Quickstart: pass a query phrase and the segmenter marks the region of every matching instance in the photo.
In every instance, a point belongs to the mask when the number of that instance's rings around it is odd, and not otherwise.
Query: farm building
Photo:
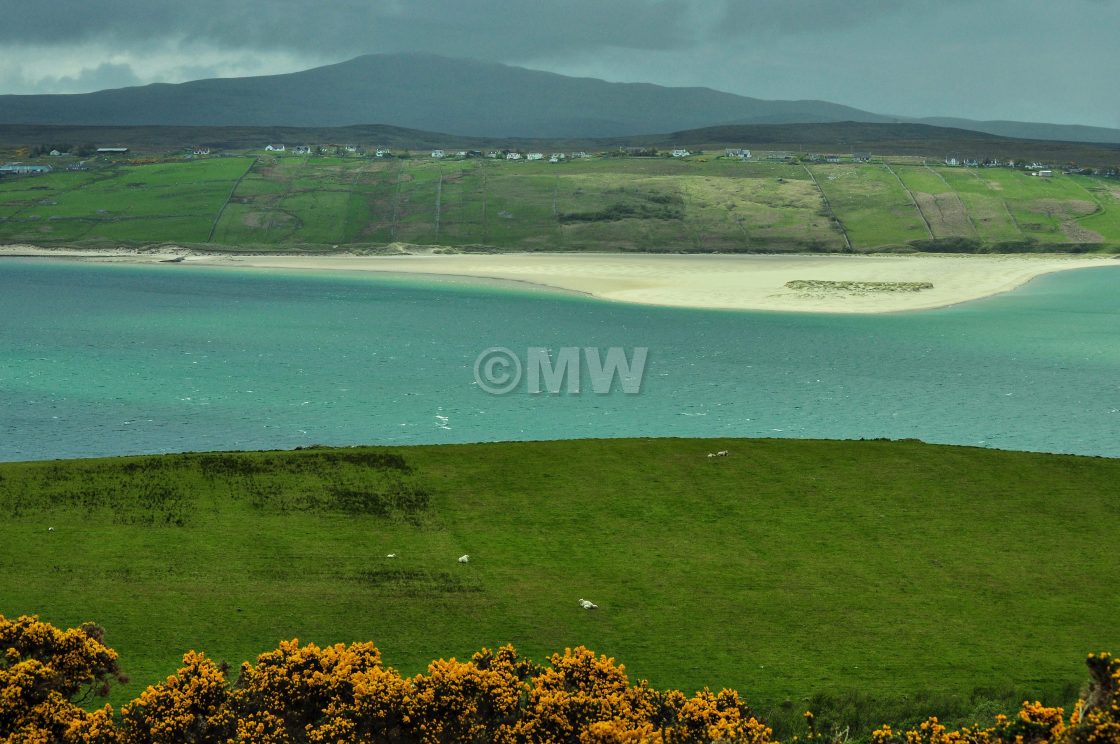
[[[955,156],[948,156],[944,159],[944,163],[946,166],[955,167],[960,165],[960,159]]]
[[[826,163],[837,164],[841,162],[841,156],[834,154],[828,154],[824,156],[824,158]]]
[[[690,156],[692,154],[686,149],[675,149],[671,151],[671,156],[675,158],[681,158]]]
[[[854,152],[853,155],[853,159],[857,162],[869,162],[871,159],[871,153],[867,152]]]
[[[435,159],[441,159],[445,157],[445,151],[441,149],[435,149],[431,151],[431,157]]]
[[[533,161],[538,161],[544,159],[543,153],[537,152],[532,152],[527,154],[526,160]]]
[[[743,160],[751,159],[751,152],[749,149],[735,148],[730,148],[725,150],[725,156],[731,158],[735,158]]]
[[[97,154],[126,154],[129,152],[129,148],[125,147],[104,147],[95,149]]]
[[[389,157],[393,154],[389,148],[380,147],[375,150],[375,157],[380,158]]]
[[[193,151],[193,155],[209,155],[211,152],[210,148],[206,147],[196,147]]]
[[[286,151],[286,146],[282,144],[277,145],[269,144],[264,149],[271,152],[282,152]]]
[[[506,154],[506,160],[520,160],[522,156],[517,152],[510,152]]]
[[[21,175],[33,175],[49,173],[53,170],[51,166],[47,165],[31,165],[16,163],[11,163],[0,166],[0,173],[4,174]]]

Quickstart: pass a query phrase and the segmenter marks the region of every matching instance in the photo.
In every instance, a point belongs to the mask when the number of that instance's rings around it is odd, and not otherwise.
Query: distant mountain
[[[756,99],[699,87],[683,88],[577,78],[494,63],[419,54],[366,55],[341,63],[283,75],[200,80],[178,84],[157,84],[84,94],[0,96],[0,124],[137,126],[142,125],[246,127],[339,127],[375,124],[471,137],[516,138],[603,138],[672,132],[723,125],[827,124],[836,122],[893,123],[920,121],[881,115],[829,102],[812,100],[783,101]],[[1029,139],[1054,139],[1084,142],[1120,142],[1120,130],[1011,122],[976,122],[960,119],[922,119],[924,123]]]
[[[1120,143],[1120,130],[1100,127],[1008,121],[978,121],[947,117],[929,117],[916,120],[933,126],[958,128],[1015,138],[1041,140],[1054,140],[1074,142],[1109,143]]]
[[[84,94],[0,96],[0,124],[20,124],[276,126],[329,127],[379,123],[420,130],[493,137],[599,137],[675,131],[730,122],[757,123],[856,121],[885,122],[890,118],[840,105],[819,101],[765,101],[702,88],[673,88],[647,84],[610,83],[503,65],[422,54],[366,55],[346,62],[283,75],[202,80],[178,84],[158,84]]]

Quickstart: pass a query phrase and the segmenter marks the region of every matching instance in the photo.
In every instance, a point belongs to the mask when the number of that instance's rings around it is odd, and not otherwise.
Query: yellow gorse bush
[[[225,667],[194,651],[185,654],[182,668],[114,713],[109,706],[89,713],[79,705],[91,694],[105,694],[112,679],[123,681],[114,652],[103,644],[101,630],[92,624],[63,632],[31,616],[10,620],[0,615],[0,744],[109,744],[235,742],[263,744],[362,742],[482,743],[681,744],[712,741],[733,744],[774,744],[773,731],[751,713],[737,692],[703,690],[690,697],[677,690],[656,690],[643,681],[631,683],[623,665],[580,646],[551,656],[543,667],[521,658],[511,646],[481,651],[465,662],[452,659],[432,662],[425,673],[407,678],[383,664],[379,650],[370,642],[322,647],[291,640],[241,666],[236,679],[230,681]],[[1068,719],[1063,709],[1026,702],[1016,716],[998,716],[993,725],[950,731],[934,717],[912,730],[895,732],[887,725],[872,734],[873,744],[1117,744],[1120,740],[1120,661],[1101,653],[1088,658],[1091,685]],[[809,741],[825,741],[808,712]]]

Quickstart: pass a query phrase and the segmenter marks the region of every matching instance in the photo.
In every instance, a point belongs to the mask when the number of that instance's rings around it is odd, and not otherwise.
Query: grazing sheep
[[[712,458],[716,456],[715,453],[709,452],[707,455],[708,458]]]
[[[48,527],[48,532],[52,532],[56,530],[55,529],[53,526],[49,526],[51,527]]]
[[[586,610],[591,610],[598,609],[598,605],[593,603],[588,600],[580,598],[579,605]]]
[[[399,554],[395,553],[389,553],[391,554],[387,554],[386,558],[393,559],[397,558]]]
[[[729,451],[725,450],[721,450],[716,453],[716,456],[721,457],[725,457],[729,455]]]
[[[461,564],[465,564],[469,563],[469,555],[465,554],[458,558],[458,562]]]

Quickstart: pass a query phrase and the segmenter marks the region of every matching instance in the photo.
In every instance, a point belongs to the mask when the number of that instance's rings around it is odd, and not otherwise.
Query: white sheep
[[[588,600],[580,598],[579,600],[579,604],[583,609],[587,610],[591,610],[598,609],[598,605],[595,604]]]
[[[395,553],[390,553],[386,555],[386,558],[393,559],[397,558],[399,554]]]
[[[458,558],[458,562],[461,564],[465,564],[469,563],[469,555],[465,554]]]
[[[729,455],[729,451],[725,450],[721,450],[716,453],[716,456],[721,457],[725,457]]]

